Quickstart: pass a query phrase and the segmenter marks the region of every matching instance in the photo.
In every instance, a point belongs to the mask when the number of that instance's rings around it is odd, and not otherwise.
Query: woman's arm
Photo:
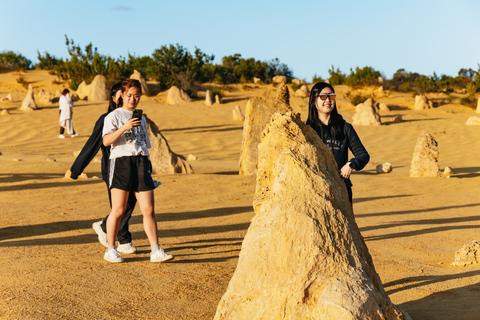
[[[360,170],[364,168],[368,164],[370,157],[353,127],[349,123],[348,126],[346,134],[349,141],[349,146],[354,156],[355,157],[348,161],[351,163],[351,167],[356,170]]]
[[[126,131],[140,125],[141,124],[141,120],[132,120],[132,117],[129,117],[124,125],[123,125],[118,129],[112,133],[106,134],[103,137],[103,142],[104,146],[108,147],[109,146],[118,140],[119,137]]]

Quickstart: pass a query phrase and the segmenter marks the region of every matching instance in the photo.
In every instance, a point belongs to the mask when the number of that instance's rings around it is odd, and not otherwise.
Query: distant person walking
[[[158,233],[154,207],[154,194],[155,184],[151,175],[152,169],[148,151],[151,147],[147,129],[146,119],[143,115],[138,117],[133,117],[142,93],[141,85],[138,80],[128,79],[122,83],[122,94],[123,106],[106,115],[103,130],[103,144],[111,147],[108,182],[112,197],[112,210],[107,220],[107,233],[108,247],[103,258],[110,262],[123,262],[124,260],[115,248],[115,242],[121,218],[124,213],[128,197],[133,193],[136,197],[143,215],[143,221],[144,229],[151,246],[150,262],[161,262],[170,260],[174,257],[160,249],[158,243]]]
[[[325,144],[329,147],[333,154],[341,174],[344,179],[347,189],[350,203],[353,203],[352,183],[350,177],[352,170],[360,170],[364,168],[369,161],[370,157],[367,151],[361,142],[357,134],[352,125],[346,122],[338,112],[336,105],[336,95],[334,89],[330,84],[323,82],[319,82],[314,85],[310,93],[308,118],[306,123],[312,127],[317,133]],[[355,157],[348,160],[348,152],[349,148]]]
[[[72,138],[78,136],[79,134],[74,132],[72,120],[73,116],[73,100],[71,99],[70,94],[68,89],[64,89],[60,98],[59,99],[60,118],[59,121],[60,127],[60,131],[59,138],[65,138],[64,132],[67,131],[67,134],[70,134]]]
[[[110,189],[108,186],[108,167],[110,155],[110,147],[103,146],[103,140],[102,136],[105,117],[112,111],[122,106],[121,89],[123,83],[118,83],[111,87],[109,102],[107,113],[101,115],[95,124],[94,128],[91,135],[73,164],[70,170],[72,179],[77,179],[78,177],[88,165],[96,155],[100,149],[102,150],[101,169],[103,179],[107,184],[110,207],[112,206]],[[132,236],[129,230],[129,221],[137,201],[135,195],[131,193],[128,198],[125,210],[120,222],[117,238],[118,242],[117,251],[127,254],[136,253],[137,249],[132,243]],[[97,234],[99,242],[106,247],[108,247],[106,228],[107,217],[103,220],[93,223],[92,227]]]

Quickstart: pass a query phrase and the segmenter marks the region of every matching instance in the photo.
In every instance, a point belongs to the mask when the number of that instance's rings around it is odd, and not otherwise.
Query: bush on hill
[[[14,53],[13,51],[4,51],[0,53],[0,72],[20,71],[24,70],[31,69],[32,65],[31,61],[22,55],[18,53]]]

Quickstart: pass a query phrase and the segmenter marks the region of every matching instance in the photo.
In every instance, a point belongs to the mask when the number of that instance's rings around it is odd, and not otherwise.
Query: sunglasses
[[[321,93],[317,96],[323,101],[325,101],[329,96],[330,101],[331,101],[335,100],[336,96],[336,94],[334,93],[328,93],[330,94],[325,93]]]

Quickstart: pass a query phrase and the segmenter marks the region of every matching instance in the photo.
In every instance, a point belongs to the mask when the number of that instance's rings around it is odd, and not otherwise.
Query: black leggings
[[[60,127],[60,134],[63,135],[65,131],[65,128],[64,127]],[[75,131],[72,126],[73,133],[72,131],[72,134],[75,134]]]

